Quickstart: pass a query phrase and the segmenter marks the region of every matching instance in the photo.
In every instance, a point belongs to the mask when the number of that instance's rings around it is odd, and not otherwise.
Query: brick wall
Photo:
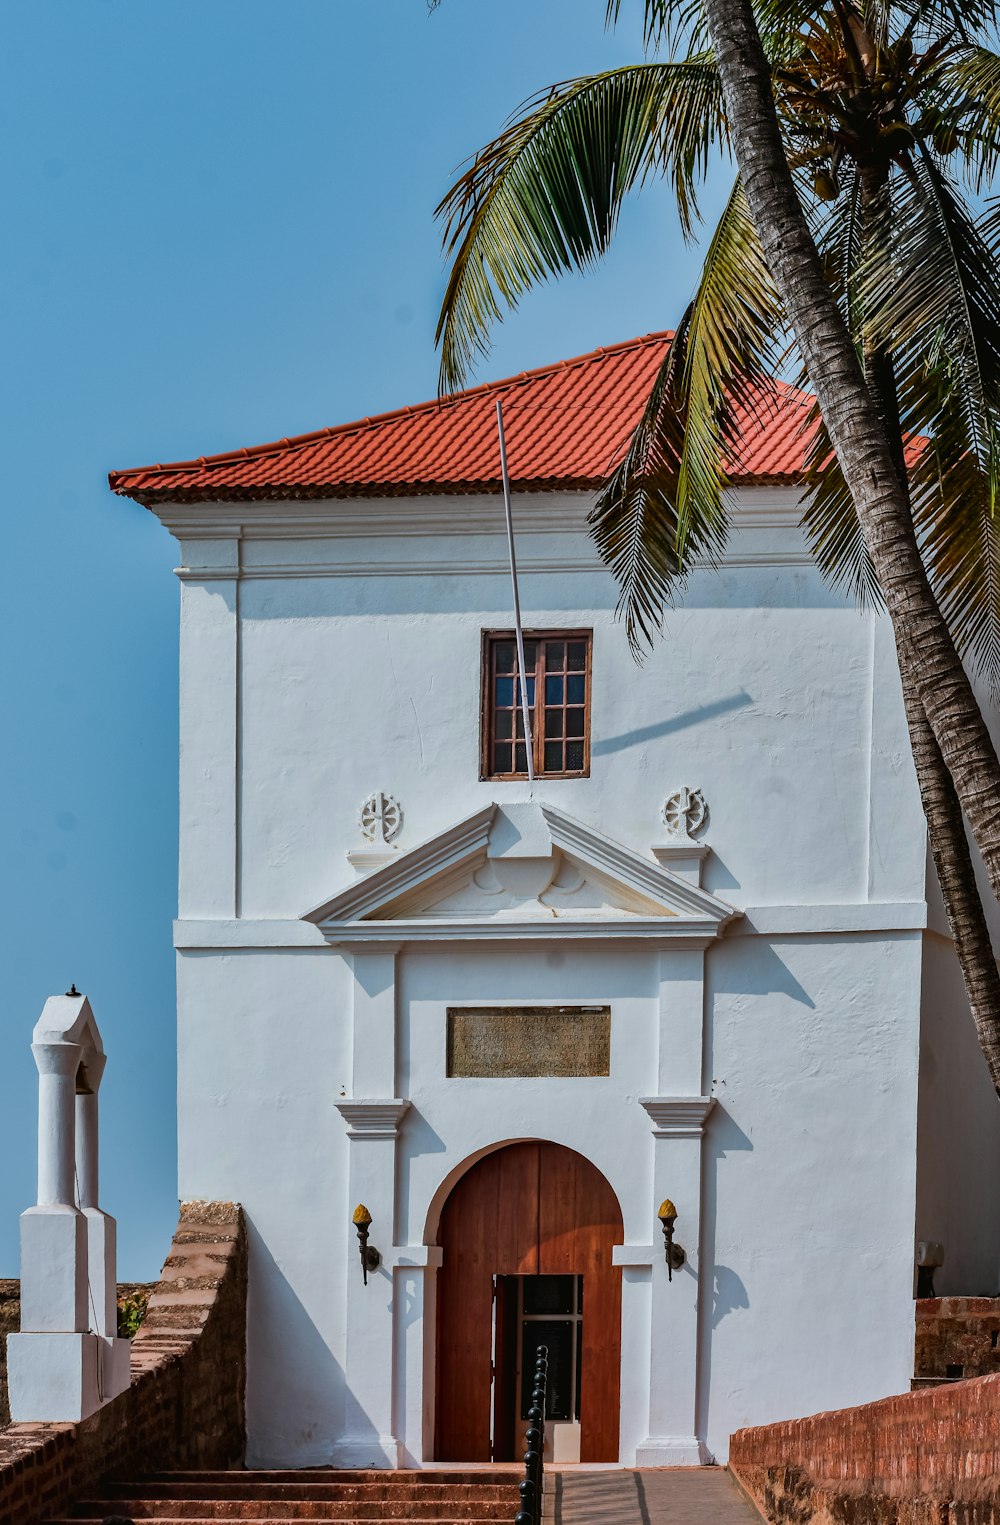
[[[0,1525],[29,1525],[64,1512],[71,1501],[106,1475],[174,1468],[218,1468],[240,1463],[243,1456],[247,1269],[246,1237],[241,1208],[232,1204],[184,1203],[179,1223],[144,1323],[132,1343],[131,1388],[81,1424],[14,1424],[0,1432]]]
[[[819,1525],[859,1525],[863,1521],[877,1521],[879,1525],[1000,1525],[1000,1375],[944,1384],[854,1408],[737,1432],[732,1438],[729,1466],[770,1521],[801,1525],[813,1520]]]
[[[986,1375],[1000,1371],[1000,1298],[945,1297],[918,1300],[916,1304],[916,1326],[914,1380],[915,1385],[930,1381]]]
[[[6,1340],[7,1334],[18,1331],[20,1323],[20,1297],[19,1282],[15,1280],[0,1279],[0,1429],[9,1423],[9,1414],[7,1380]]]

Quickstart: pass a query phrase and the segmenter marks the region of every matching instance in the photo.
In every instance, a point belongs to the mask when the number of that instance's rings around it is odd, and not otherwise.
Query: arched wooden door
[[[478,1161],[455,1185],[442,1211],[439,1233],[444,1262],[438,1276],[436,1457],[448,1461],[487,1461],[491,1459],[491,1374],[494,1277],[570,1274],[584,1277],[580,1383],[580,1461],[618,1461],[620,1393],[621,1271],[612,1265],[612,1247],[623,1240],[622,1213],[609,1183],[597,1168],[577,1152],[551,1142],[533,1141],[506,1146]]]

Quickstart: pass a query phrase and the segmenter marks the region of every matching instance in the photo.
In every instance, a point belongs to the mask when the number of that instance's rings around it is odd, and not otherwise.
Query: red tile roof
[[[656,333],[422,404],[268,444],[198,459],[110,473],[111,489],[141,502],[288,499],[494,492],[500,485],[495,404],[502,397],[511,484],[522,491],[597,488],[606,478],[627,444],[666,352],[670,333]],[[810,399],[790,388],[782,387],[764,422],[752,421],[746,428],[746,459],[738,480],[760,483],[793,482],[801,477],[806,444],[802,429]]]

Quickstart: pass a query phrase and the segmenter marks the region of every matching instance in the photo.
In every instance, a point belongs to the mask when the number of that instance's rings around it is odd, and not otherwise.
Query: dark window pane
[[[495,705],[510,707],[514,701],[514,683],[512,678],[506,678],[498,677],[495,681]]]
[[[519,705],[517,710],[510,713],[514,718],[516,726],[516,735],[519,740],[523,740],[524,736],[523,712]]]
[[[584,736],[584,711],[581,707],[566,709],[566,735],[571,736]]]
[[[534,641],[524,641],[525,663],[526,670],[530,673],[534,671],[537,659],[537,649],[538,643]]]
[[[577,1312],[582,1315],[583,1308],[584,1279],[582,1275],[577,1277]]]
[[[526,677],[526,684],[527,696],[529,708],[534,706],[535,698],[535,678],[532,674]],[[520,702],[520,689],[519,687],[518,702]]]
[[[563,677],[558,675],[553,676],[547,675],[545,681],[545,704],[557,705],[563,703]]]
[[[536,1354],[538,1347],[544,1344],[548,1350],[548,1368],[546,1418],[554,1420],[569,1420],[575,1418],[571,1388],[573,1324],[567,1321],[552,1321],[524,1322],[522,1332],[521,1417],[526,1420],[531,1403]]]
[[[562,749],[563,745],[562,741],[547,741],[544,746],[544,769],[548,772],[563,772]]]
[[[581,674],[573,674],[567,678],[567,702],[573,704],[582,704],[585,700],[585,676]]]
[[[501,673],[512,673],[514,669],[516,648],[514,642],[498,642],[495,647],[496,655],[496,672]]]
[[[526,1276],[523,1280],[523,1310],[525,1314],[569,1314],[573,1312],[574,1277],[569,1275]]]
[[[493,772],[498,773],[511,772],[511,745],[502,743],[494,744],[493,753]]]
[[[557,642],[553,641],[546,644],[546,665],[549,670],[560,671],[565,668],[565,642]]]
[[[586,645],[584,641],[568,642],[568,666],[571,671],[584,671],[586,663]]]
[[[566,771],[578,771],[583,769],[584,761],[584,747],[582,741],[569,741],[566,745]]]
[[[545,737],[551,739],[560,738],[563,733],[563,709],[546,709],[544,720],[544,731]]]
[[[498,710],[495,715],[494,734],[497,740],[511,739],[513,726],[513,710]]]
[[[516,749],[516,761],[515,772],[520,773],[527,773],[527,764],[525,747],[523,742],[518,742]]]

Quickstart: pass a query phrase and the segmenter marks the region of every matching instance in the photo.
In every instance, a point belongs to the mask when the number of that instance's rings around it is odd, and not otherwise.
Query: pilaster
[[[654,1158],[654,1195],[657,1203],[668,1197],[677,1207],[675,1242],[685,1250],[685,1263],[669,1276],[663,1240],[655,1241],[650,1251],[651,1301],[649,1399],[649,1434],[636,1450],[636,1466],[695,1465],[708,1461],[707,1449],[697,1433],[698,1307],[701,1293],[700,1256],[700,1217],[703,1133],[706,1119],[715,1101],[709,1096],[657,1097],[639,1098],[652,1123]],[[619,1264],[637,1264],[640,1257],[623,1246],[615,1257]]]
[[[180,646],[179,917],[234,917],[239,915],[239,763],[238,746],[239,684],[239,538],[193,538],[182,541]]]
[[[334,1464],[349,1467],[399,1467],[401,1456],[394,1423],[393,1281],[396,1258],[392,1248],[395,1210],[395,1155],[400,1122],[410,1102],[391,1097],[344,1100],[336,1104],[349,1128],[349,1199],[352,1206],[364,1204],[372,1214],[370,1244],[381,1252],[382,1262],[364,1277],[354,1225],[345,1222],[346,1270],[345,1411],[344,1432],[334,1448]]]

